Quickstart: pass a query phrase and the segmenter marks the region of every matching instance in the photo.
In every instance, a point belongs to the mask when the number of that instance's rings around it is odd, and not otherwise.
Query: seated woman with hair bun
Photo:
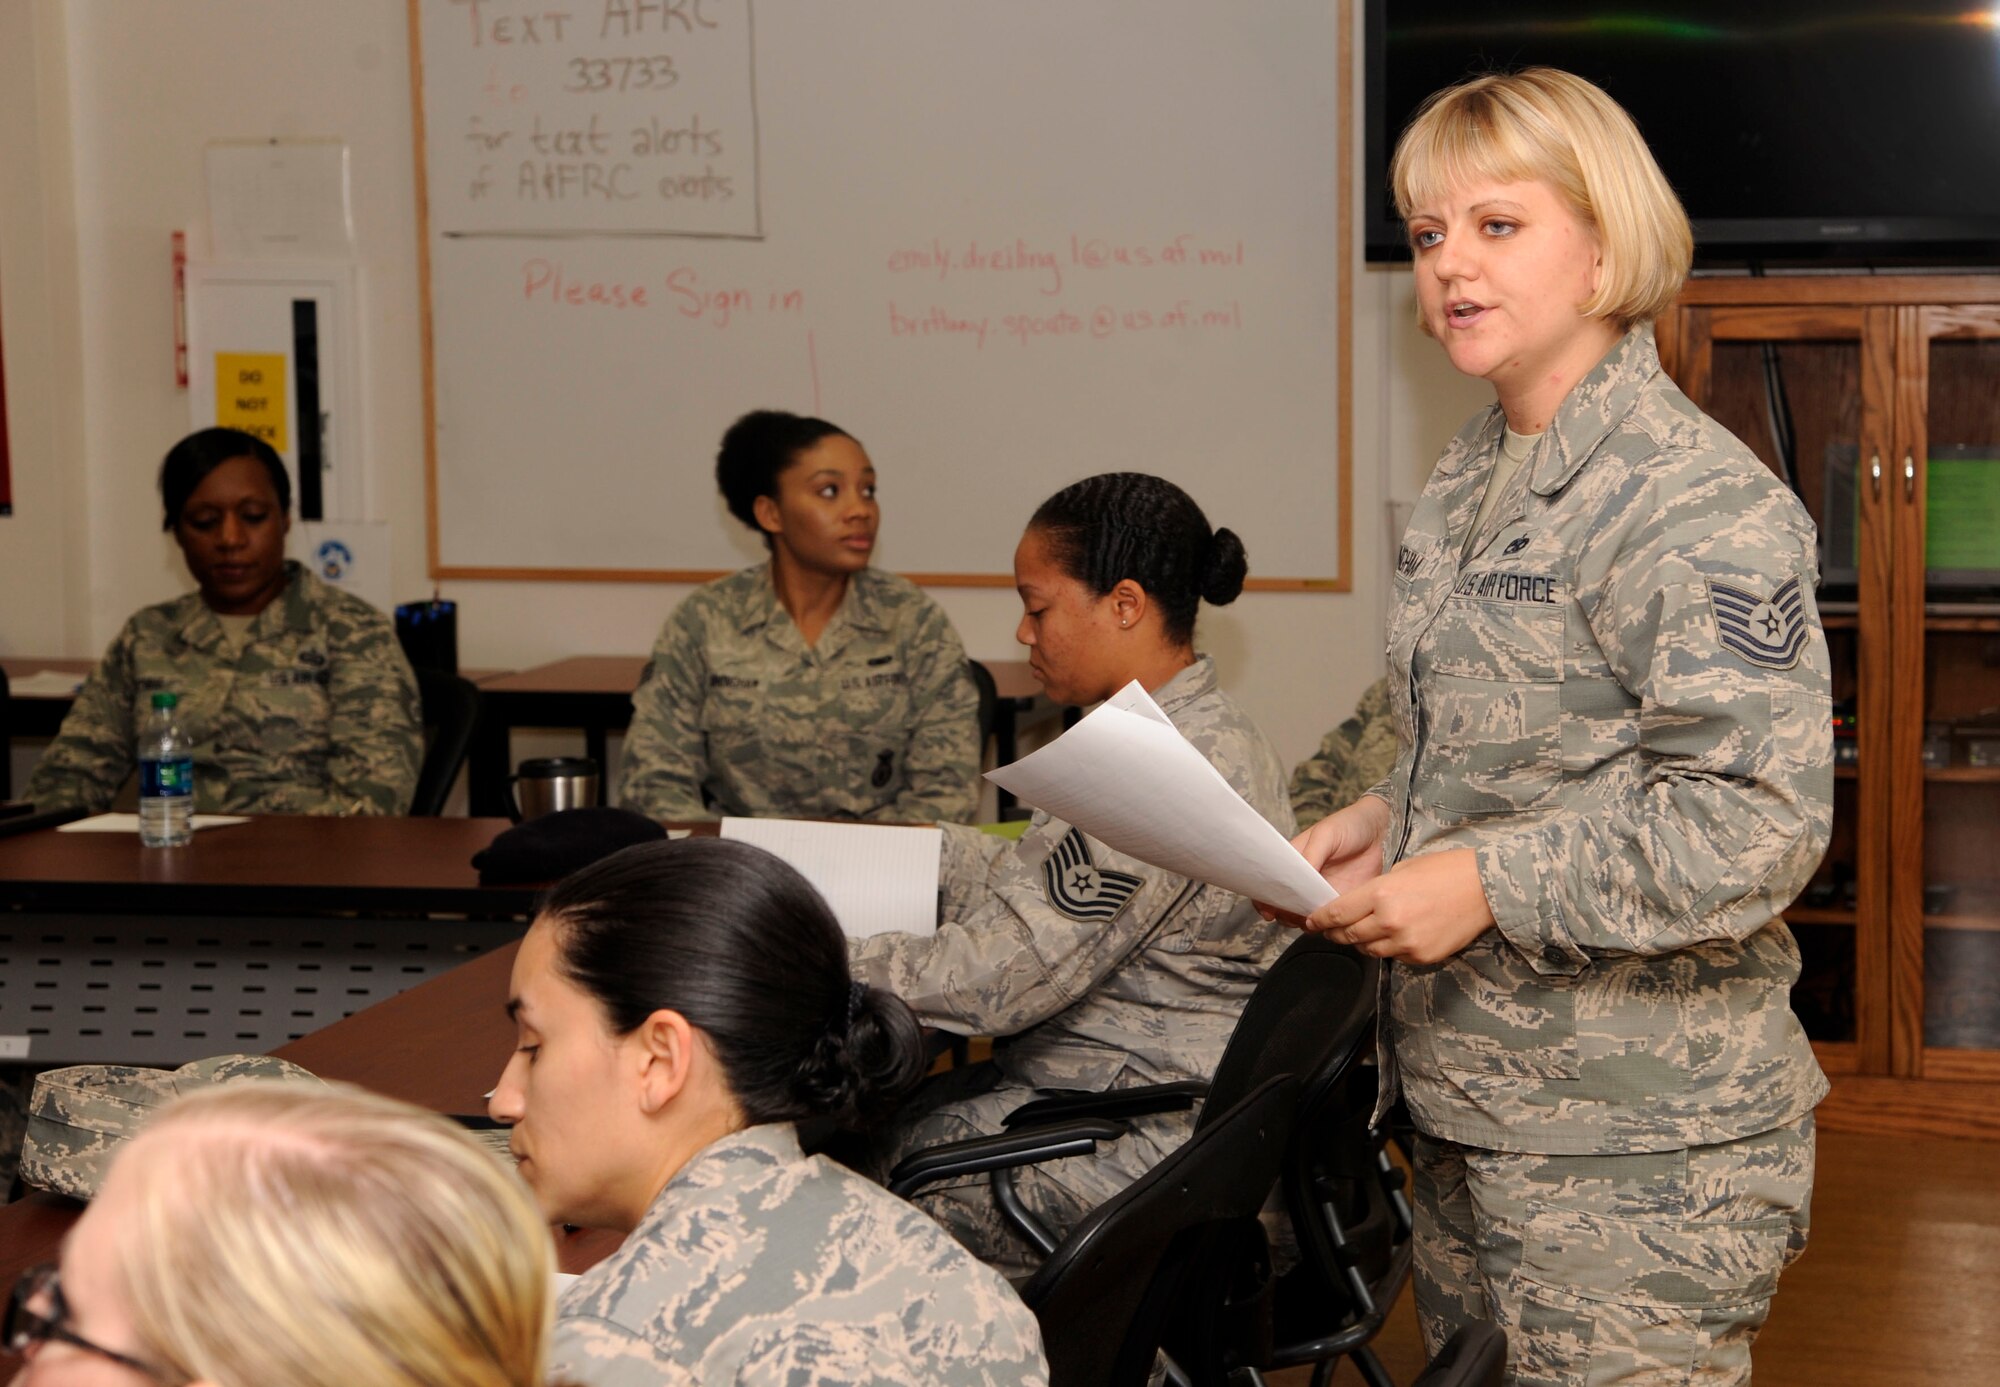
[[[829,422],[776,411],[756,411],[740,418],[724,435],[715,470],[731,514],[760,536],[771,557],[689,594],[668,618],[636,693],[620,776],[619,803],[656,819],[703,820],[725,815],[799,817],[896,823],[970,822],[978,803],[978,701],[960,638],[942,609],[909,581],[870,567],[880,519],[874,464],[856,440]]]
[[[511,1146],[548,1219],[625,1232],[623,1245],[564,1292],[557,1315],[555,1374],[595,1387],[688,1382],[807,1387],[874,1383],[1046,1387],[1038,1325],[1002,1278],[973,1258],[922,1212],[828,1159],[802,1155],[793,1123],[812,1116],[859,1122],[907,1092],[925,1065],[916,1020],[896,997],[850,980],[841,932],[826,904],[798,873],[762,849],[722,839],[690,839],[629,847],[563,880],[548,895],[514,962],[508,1006],[519,1040],[490,1101],[491,1115],[512,1125]]]
[[[1040,812],[1018,842],[946,825],[940,922],[936,935],[882,934],[849,945],[855,975],[906,999],[925,1022],[951,1031],[999,1036],[992,1061],[952,1071],[919,1091],[872,1153],[884,1173],[911,1150],[1000,1130],[1003,1118],[1041,1089],[1098,1090],[1211,1077],[1247,998],[1288,941],[1243,898],[1143,864]],[[1287,835],[1293,826],[1283,764],[1245,711],[1220,688],[1212,662],[1193,643],[1198,604],[1233,602],[1248,571],[1243,545],[1229,529],[1212,530],[1197,504],[1174,484],[1146,474],[1114,473],[1079,481],[1041,504],[1018,545],[1013,568],[1025,612],[1017,632],[1039,680],[1059,704],[1096,704],[1135,679],[1245,800]],[[1193,1119],[1182,1113],[1136,1120],[1129,1135],[1096,1155],[1023,1170],[1018,1187],[1030,1209],[1059,1236],[1087,1211],[1137,1178],[1188,1137]],[[1025,1274],[1039,1258],[1000,1217],[982,1175],[926,1187],[918,1200],[980,1256],[1012,1275]]]

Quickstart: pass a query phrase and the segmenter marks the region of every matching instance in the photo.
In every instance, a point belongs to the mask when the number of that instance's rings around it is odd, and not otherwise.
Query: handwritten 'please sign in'
[[[714,491],[716,441],[743,411],[772,407],[825,416],[861,439],[879,470],[884,518],[875,564],[931,582],[1005,585],[1020,528],[1038,500],[1090,472],[1137,468],[1171,478],[1246,541],[1253,584],[1319,585],[1345,576],[1341,215],[1343,124],[1340,5],[1219,5],[1209,0],[866,0],[410,0],[423,205],[433,575],[692,581],[763,559],[759,539],[728,517]]]
[[[423,52],[431,91],[450,95],[426,114],[433,229],[447,236],[602,234],[756,236],[760,233],[757,131],[750,8],[723,0],[598,0],[522,5],[506,0],[458,0],[427,10]]]

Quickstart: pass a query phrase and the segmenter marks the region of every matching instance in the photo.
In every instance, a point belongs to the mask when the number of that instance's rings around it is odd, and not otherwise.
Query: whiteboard
[[[1258,586],[1346,586],[1344,158],[1346,0],[1224,5],[1183,0],[867,0],[410,0],[426,301],[431,571],[435,577],[701,578],[762,554],[716,497],[712,462],[722,431],[745,410],[768,406],[824,416],[858,437],[879,470],[884,518],[877,562],[929,582],[997,580],[1034,505],[1070,480],[1109,469],[1167,475],[1245,540]]]

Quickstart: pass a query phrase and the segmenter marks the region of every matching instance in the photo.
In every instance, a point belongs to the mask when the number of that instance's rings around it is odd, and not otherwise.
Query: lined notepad
[[[942,831],[934,827],[901,827],[792,820],[725,817],[721,824],[721,836],[756,845],[783,859],[802,874],[827,901],[848,937],[858,938],[889,931],[930,934],[936,928]]]

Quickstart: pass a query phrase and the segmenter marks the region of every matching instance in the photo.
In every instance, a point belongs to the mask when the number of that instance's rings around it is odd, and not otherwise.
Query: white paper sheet
[[[140,819],[136,813],[106,813],[60,825],[56,832],[139,833]],[[247,817],[239,816],[195,814],[191,819],[194,830],[200,830],[241,824],[249,821]]]
[[[1161,869],[1305,915],[1335,896],[1335,892],[1270,823],[1250,807],[1134,681],[1050,744],[1009,765],[987,773],[987,777],[1026,803],[1065,821],[1120,852]]]
[[[10,694],[16,697],[71,697],[79,690],[86,676],[58,671],[43,670],[9,680]]]
[[[942,834],[936,827],[906,827],[726,817],[721,821],[720,836],[762,847],[794,866],[825,898],[850,939],[891,931],[921,934],[935,933]]]

